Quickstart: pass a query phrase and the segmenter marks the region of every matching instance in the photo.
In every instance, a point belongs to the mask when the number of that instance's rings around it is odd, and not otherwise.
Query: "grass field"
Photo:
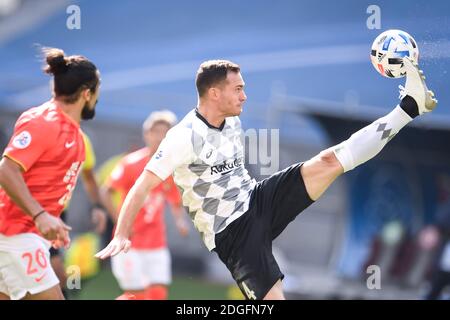
[[[236,288],[220,284],[211,283],[199,278],[180,276],[175,276],[169,292],[169,299],[174,300],[183,300],[187,299],[200,300],[214,300],[236,298],[241,298],[236,293]],[[120,295],[121,291],[114,277],[109,269],[104,269],[95,277],[81,283],[81,290],[73,290],[69,292],[69,299],[80,300],[110,300],[114,299]]]

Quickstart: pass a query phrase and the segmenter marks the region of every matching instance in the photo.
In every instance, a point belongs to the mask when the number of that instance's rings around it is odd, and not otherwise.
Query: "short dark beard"
[[[88,103],[86,103],[82,110],[81,115],[81,119],[84,120],[89,120],[94,118],[95,116],[95,105],[94,108],[90,109]],[[98,102],[94,103],[97,104],[97,103]]]

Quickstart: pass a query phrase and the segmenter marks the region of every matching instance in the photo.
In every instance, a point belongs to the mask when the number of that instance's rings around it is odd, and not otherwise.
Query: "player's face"
[[[96,85],[95,92],[89,91],[89,93],[86,99],[86,102],[82,110],[81,117],[83,120],[87,120],[92,119],[95,117],[95,108],[98,102],[98,99],[100,91],[100,79]],[[99,72],[98,74],[98,78],[99,76]]]
[[[222,86],[220,92],[221,107],[221,111],[228,116],[238,116],[242,112],[242,108],[245,101],[246,101],[247,97],[244,91],[244,86],[245,84],[241,75],[241,73],[232,72],[228,72],[226,81]]]
[[[154,149],[156,150],[161,142],[163,140],[167,133],[170,128],[169,124],[165,122],[156,122],[150,129],[145,132],[144,133],[144,139],[146,144],[149,148]]]

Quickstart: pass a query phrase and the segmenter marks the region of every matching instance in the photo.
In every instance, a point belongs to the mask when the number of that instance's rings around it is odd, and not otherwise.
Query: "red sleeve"
[[[25,171],[29,170],[38,159],[48,150],[54,146],[58,133],[57,125],[53,122],[49,122],[39,118],[29,118],[21,116],[16,123],[13,135],[9,143],[4,152],[4,155],[20,165],[23,169]]]
[[[128,178],[129,175],[125,174],[126,168],[126,167],[123,160],[122,159],[115,167],[111,173],[106,183],[107,186],[117,191],[122,191],[127,192],[131,188],[129,179]]]
[[[178,188],[174,182],[172,176],[171,176],[163,182],[166,184],[166,187],[164,188],[166,201],[172,205],[179,206],[181,206],[182,202],[181,196]]]

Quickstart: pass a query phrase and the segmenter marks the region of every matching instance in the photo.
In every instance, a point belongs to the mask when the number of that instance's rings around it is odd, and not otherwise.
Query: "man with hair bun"
[[[66,56],[62,50],[55,48],[43,48],[45,60],[44,72],[53,77],[53,97],[41,105],[25,111],[18,119],[15,125],[14,132],[0,162],[0,252],[0,299],[64,299],[56,275],[50,264],[49,249],[51,245],[55,248],[67,247],[70,243],[69,232],[71,228],[60,219],[61,212],[70,199],[85,157],[85,146],[80,125],[80,121],[94,118],[96,105],[99,95],[100,75],[96,66],[84,56]]]

